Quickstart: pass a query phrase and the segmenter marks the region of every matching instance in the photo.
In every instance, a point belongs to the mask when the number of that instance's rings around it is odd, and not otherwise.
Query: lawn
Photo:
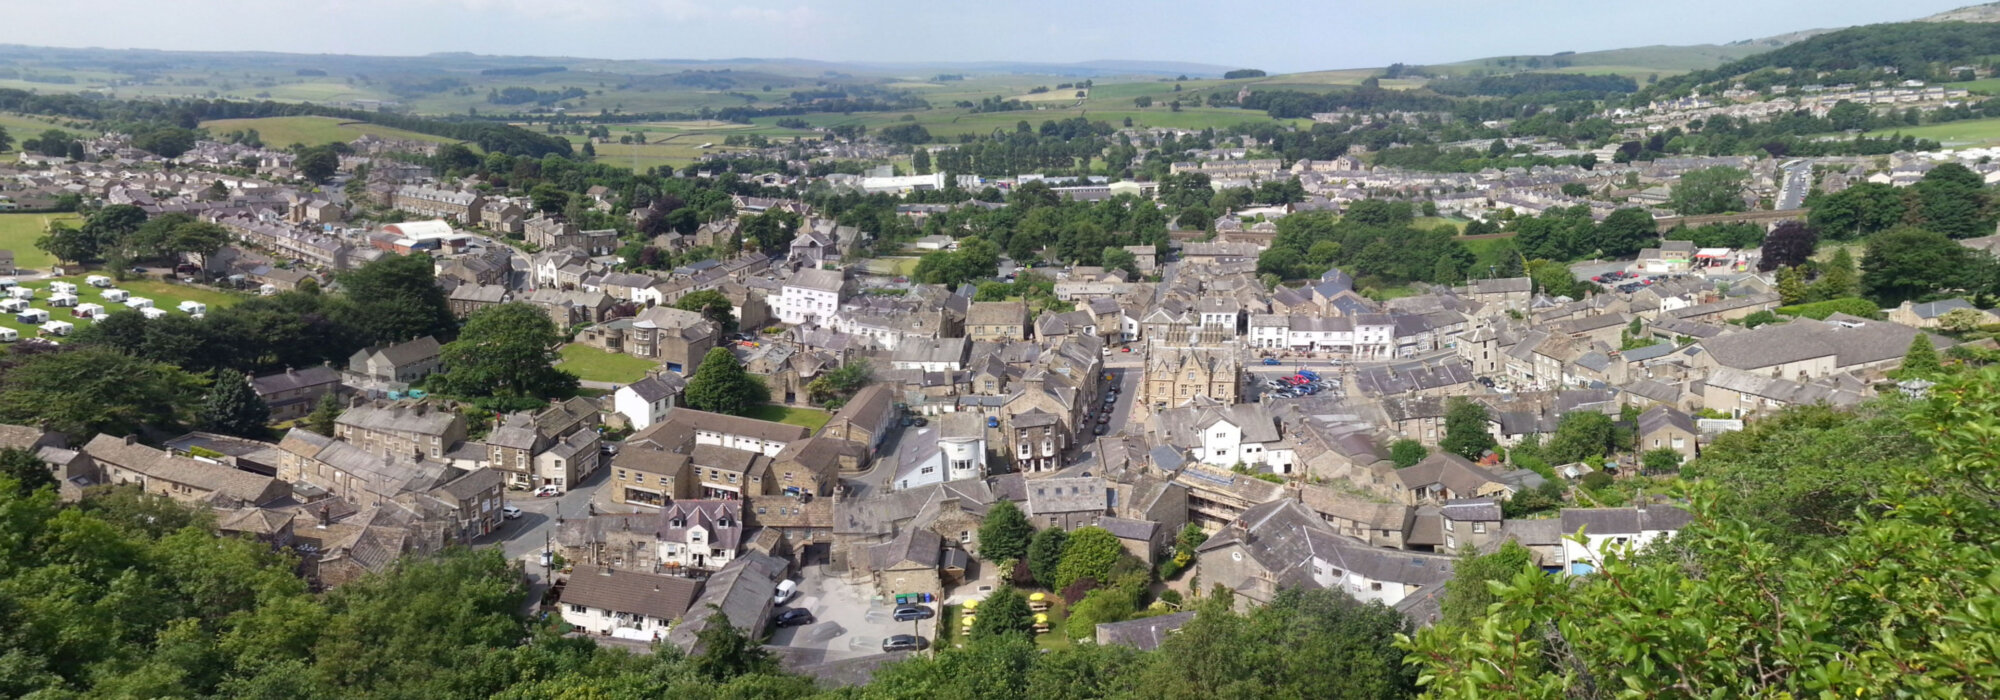
[[[56,262],[51,255],[35,247],[34,242],[44,234],[49,223],[56,221],[78,222],[81,218],[74,214],[38,214],[9,213],[0,215],[0,248],[14,251],[16,267],[22,269],[46,270]]]
[[[451,139],[360,122],[347,121],[328,117],[295,116],[246,119],[229,119],[204,121],[199,125],[217,136],[239,130],[256,129],[262,141],[270,148],[283,148],[294,143],[317,145],[335,141],[348,142],[365,135],[373,135],[383,138],[414,140],[447,143],[456,142]]]
[[[810,431],[817,432],[830,420],[832,414],[826,411],[816,409],[765,404],[752,410],[748,417],[763,420],[804,427]]]
[[[1906,127],[1870,132],[1865,135],[1872,137],[1895,135],[1911,136],[1921,139],[1935,140],[1946,146],[1974,146],[2000,143],[2000,118],[1966,120],[1922,126]]]
[[[645,378],[648,372],[658,368],[659,364],[643,358],[607,352],[581,344],[569,344],[559,351],[563,359],[555,366],[575,374],[582,380],[626,384]]]
[[[170,314],[180,314],[178,307],[181,301],[197,301],[207,304],[211,310],[232,306],[246,297],[238,294],[212,289],[191,287],[154,280],[130,280],[116,283],[114,288],[128,291],[132,297],[152,299],[154,307],[164,310]],[[20,285],[39,290],[30,307],[49,311],[50,319],[75,323],[80,327],[90,322],[73,317],[73,308],[58,308],[47,305],[49,284],[58,281],[70,282],[78,286],[78,295],[80,303],[94,303],[104,306],[108,312],[118,312],[127,308],[120,302],[106,301],[103,297],[104,290],[84,284],[85,276],[68,276],[59,278],[33,280]],[[13,314],[0,313],[0,326],[19,330],[23,338],[34,337],[38,332],[37,325],[18,322]]]

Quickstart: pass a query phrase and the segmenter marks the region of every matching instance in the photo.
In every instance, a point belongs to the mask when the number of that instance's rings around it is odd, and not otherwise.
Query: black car
[[[882,644],[882,650],[886,652],[907,651],[915,651],[921,649],[923,645],[922,638],[912,635],[895,635],[885,639]]]
[[[810,611],[800,608],[792,608],[779,613],[773,623],[780,628],[811,624],[814,618]]]
[[[1098,424],[1093,429],[1093,433],[1096,435],[1104,435],[1107,431],[1108,426],[1104,424]]]
[[[894,619],[899,622],[929,619],[935,616],[935,612],[930,607],[919,605],[903,605],[896,608],[894,612]]]

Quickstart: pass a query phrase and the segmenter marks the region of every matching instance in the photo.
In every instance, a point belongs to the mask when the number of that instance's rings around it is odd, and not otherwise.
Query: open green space
[[[1990,118],[1958,121],[1945,123],[1868,132],[1866,136],[1875,137],[1901,135],[1937,141],[1946,146],[1974,146],[2000,143],[2000,118]]]
[[[12,142],[9,149],[0,149],[0,153],[10,153],[18,151],[21,140],[35,138],[45,131],[52,129],[60,130],[79,136],[96,135],[86,129],[76,128],[65,123],[49,119],[9,113],[0,113],[0,129],[5,129]]]
[[[830,420],[832,414],[823,410],[801,407],[790,407],[771,404],[765,404],[754,408],[747,417],[756,419],[804,427],[810,431],[817,432]]]
[[[335,141],[351,141],[364,135],[373,135],[381,138],[413,140],[446,143],[455,142],[450,139],[372,124],[342,120],[329,117],[302,116],[246,119],[227,119],[202,122],[200,126],[217,136],[233,131],[255,129],[264,143],[271,148],[282,148],[294,143],[317,145]]]
[[[208,305],[211,310],[232,306],[246,297],[232,292],[187,286],[149,279],[116,282],[113,288],[127,291],[131,297],[151,299],[154,307],[171,314],[184,314],[178,307],[182,301],[196,301]],[[85,283],[86,276],[78,275],[27,281],[18,286],[36,289],[36,294],[28,307],[49,311],[49,320],[72,322],[80,328],[89,324],[89,320],[74,317],[75,308],[58,308],[48,305],[49,287],[55,282],[67,282],[77,285],[79,302],[99,304],[110,314],[127,310],[125,303],[106,300],[103,295],[109,290],[93,287]],[[0,313],[0,326],[17,330],[23,338],[36,337],[39,332],[38,324],[22,323],[11,313]]]
[[[51,222],[66,221],[76,225],[81,219],[75,214],[0,213],[0,249],[14,251],[16,267],[20,269],[45,270],[55,263],[54,257],[35,247],[35,241],[43,235]]]
[[[571,344],[562,348],[560,352],[562,359],[555,367],[571,372],[583,380],[621,384],[628,384],[643,378],[651,371],[658,368],[659,364],[643,358],[607,352],[583,344]]]

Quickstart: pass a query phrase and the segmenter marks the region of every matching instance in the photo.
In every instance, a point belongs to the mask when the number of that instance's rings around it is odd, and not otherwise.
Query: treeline
[[[1271,246],[1258,256],[1257,271],[1271,281],[1315,278],[1336,266],[1354,276],[1363,286],[1380,287],[1412,282],[1454,284],[1462,282],[1475,259],[1450,226],[1426,229],[1413,226],[1415,210],[1409,203],[1366,200],[1353,204],[1343,217],[1327,212],[1301,212],[1277,220],[1278,232]]]
[[[533,103],[540,105],[549,105],[564,100],[585,98],[589,93],[580,87],[568,87],[561,90],[540,90],[528,87],[511,86],[504,88],[497,88],[490,90],[486,100],[489,104],[514,105]]]
[[[559,66],[529,66],[524,67],[490,68],[481,70],[479,74],[489,76],[528,76],[567,71],[567,67]]]
[[[1628,77],[1615,75],[1592,75],[1557,73],[1521,73],[1517,74],[1471,78],[1455,78],[1430,82],[1425,87],[1441,94],[1457,96],[1494,96],[1509,97],[1531,94],[1554,93],[1583,93],[1598,98],[1613,94],[1631,93],[1637,89],[1637,82]]]
[[[535,133],[513,126],[494,122],[457,119],[441,119],[386,112],[372,112],[301,103],[241,102],[214,100],[117,100],[94,95],[40,94],[14,89],[0,89],[0,110],[30,114],[92,120],[117,124],[145,124],[193,129],[205,120],[297,116],[320,116],[358,121],[474,143],[489,152],[540,157],[553,154],[567,157],[573,153],[569,141]]]
[[[1886,67],[1902,78],[1933,79],[1950,77],[1946,71],[1957,65],[1974,63],[2000,52],[2000,25],[1989,23],[1949,22],[1909,22],[1860,26],[1816,36],[1803,41],[1727,63],[1715,69],[1690,74],[1687,80],[1710,82],[1767,68],[1803,71],[1800,80],[1813,73]]]
[[[1317,93],[1289,90],[1254,91],[1239,103],[1243,108],[1266,111],[1272,118],[1307,118],[1316,113],[1349,110],[1367,112],[1412,111],[1450,111],[1454,105],[1453,99],[1419,91],[1387,90],[1377,87],[1362,87],[1325,93]]]

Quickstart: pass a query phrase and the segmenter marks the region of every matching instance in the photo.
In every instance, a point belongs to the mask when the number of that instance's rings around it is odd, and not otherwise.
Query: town
[[[1205,104],[1265,118],[1219,129],[1033,116],[986,134],[934,137],[913,122],[869,129],[782,122],[792,138],[743,137],[649,169],[597,155],[636,143],[621,121],[547,107],[491,122],[430,120],[375,103],[281,116],[237,102],[54,97],[0,87],[0,110],[48,130],[1,132],[0,241],[0,447],[0,511],[46,509],[48,532],[0,528],[22,551],[91,537],[129,558],[197,570],[202,553],[140,549],[212,541],[284,579],[254,591],[173,591],[205,606],[288,593],[363,610],[373,596],[494,581],[476,602],[507,623],[489,639],[640,663],[690,663],[715,684],[779,673],[806,689],[919,688],[918,676],[1012,643],[1019,655],[1104,653],[1134,667],[1186,644],[1282,645],[1235,626],[1305,626],[1362,640],[1387,697],[1421,687],[1409,664],[1483,688],[1474,666],[1556,638],[1602,581],[1723,608],[1761,597],[1701,592],[1680,570],[1764,572],[1839,544],[1885,572],[1899,547],[1885,528],[1910,504],[1947,543],[1993,508],[1983,435],[2000,348],[2000,149],[1881,132],[2000,114],[1974,57],[1937,57],[1934,69],[1671,75],[1643,99],[1558,97],[1567,121],[1453,103],[1463,83],[1566,75],[1452,76],[1399,65],[1355,91],[1418,75],[1432,93],[1364,105],[1219,84]],[[371,132],[284,147],[211,120],[294,126],[334,114]],[[269,620],[228,627],[223,645],[290,645]],[[17,580],[0,588],[0,638],[61,636],[9,617]],[[186,125],[150,124],[136,115],[179,109]],[[1617,615],[1680,617],[1659,600]],[[1112,81],[1062,83],[1080,100]],[[1534,647],[1553,659],[1601,653]],[[285,623],[319,625],[333,607]]]

